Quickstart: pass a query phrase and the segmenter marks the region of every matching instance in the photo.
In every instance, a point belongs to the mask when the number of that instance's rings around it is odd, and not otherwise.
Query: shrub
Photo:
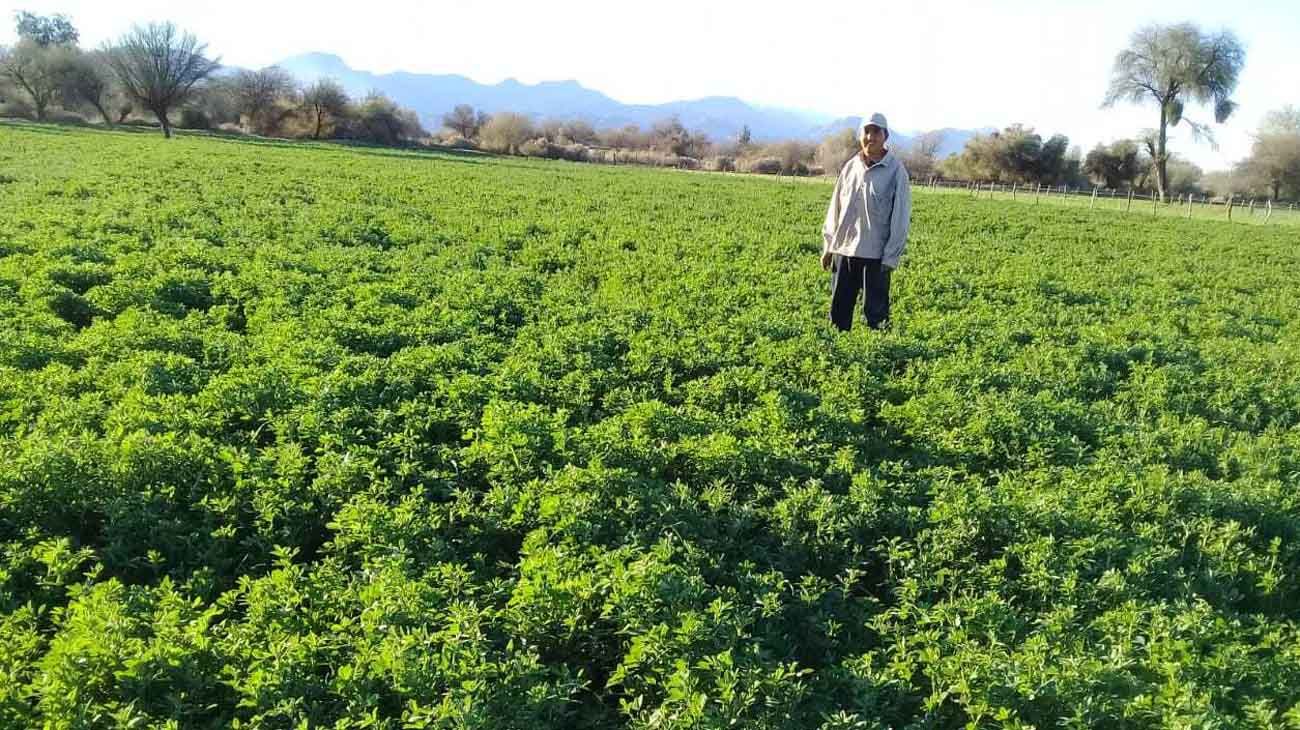
[[[458,134],[453,133],[437,139],[437,143],[444,147],[461,150],[475,150],[479,148],[474,142]]]
[[[565,159],[577,162],[584,162],[589,160],[589,150],[585,145],[578,143],[572,143],[563,146],[563,154]]]
[[[736,162],[733,157],[725,156],[714,156],[704,159],[704,169],[711,171],[722,172],[735,172],[736,168]]]
[[[206,130],[211,129],[211,121],[203,110],[192,108],[187,108],[182,110],[180,120],[178,126],[183,129],[200,130]]]
[[[0,118],[34,119],[35,113],[31,105],[24,100],[13,94],[4,94],[4,101],[0,103]]]
[[[537,135],[530,119],[525,115],[509,112],[494,114],[480,130],[481,145],[484,149],[507,154],[522,154],[521,148],[528,140],[535,139]]]
[[[829,136],[818,146],[814,159],[814,163],[833,174],[837,174],[846,162],[856,154],[860,148],[855,133],[853,129],[846,129]]]
[[[780,159],[773,157],[756,157],[742,159],[739,164],[740,171],[748,173],[776,175],[782,173],[782,165]]]

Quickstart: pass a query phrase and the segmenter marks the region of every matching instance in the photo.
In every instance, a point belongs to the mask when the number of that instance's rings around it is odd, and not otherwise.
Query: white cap
[[[873,125],[879,127],[887,133],[889,132],[888,124],[885,116],[877,111],[868,115],[862,115],[860,129],[869,125]]]

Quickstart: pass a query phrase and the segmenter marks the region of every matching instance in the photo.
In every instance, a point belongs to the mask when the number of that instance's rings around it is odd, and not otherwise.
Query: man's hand
[[[833,260],[833,254],[830,252],[824,252],[821,257],[821,265],[824,270],[830,270]]]

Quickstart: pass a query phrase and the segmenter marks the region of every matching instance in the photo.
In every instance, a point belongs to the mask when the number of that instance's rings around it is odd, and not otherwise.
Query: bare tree
[[[1244,48],[1230,30],[1206,35],[1194,24],[1182,23],[1168,26],[1152,25],[1141,28],[1131,38],[1129,47],[1119,53],[1114,62],[1111,81],[1102,107],[1109,107],[1121,101],[1136,103],[1154,101],[1161,110],[1153,152],[1158,192],[1162,200],[1167,198],[1167,127],[1185,120],[1196,137],[1209,137],[1209,126],[1184,118],[1187,101],[1212,105],[1216,123],[1223,123],[1238,106],[1229,97],[1235,89],[1245,58]]]
[[[320,79],[306,89],[302,97],[304,107],[312,116],[314,123],[313,139],[320,139],[326,121],[339,118],[346,113],[350,101],[342,86],[336,81],[332,79]]]
[[[838,174],[845,163],[855,155],[860,149],[855,129],[844,129],[827,137],[818,146],[815,155],[816,164],[829,174]]]
[[[92,53],[79,53],[67,60],[62,75],[62,105],[66,108],[72,108],[87,104],[100,114],[106,125],[114,125],[114,119],[109,110],[116,107],[121,108],[123,101],[114,86],[112,77],[102,53],[93,51]]]
[[[286,116],[296,105],[282,105],[282,101],[293,97],[297,92],[297,83],[291,74],[275,65],[254,71],[241,70],[230,80],[230,89],[235,106],[248,130],[261,134],[274,134]]]
[[[646,146],[646,138],[637,124],[628,124],[621,128],[603,130],[599,135],[601,142],[608,147],[618,149],[637,149]]]
[[[206,45],[199,43],[192,33],[178,31],[174,24],[167,22],[136,26],[108,50],[109,63],[125,93],[157,117],[166,138],[171,138],[170,111],[184,103],[194,91],[196,86],[220,67],[219,60],[205,57]]]
[[[942,131],[931,131],[920,135],[913,139],[908,147],[899,153],[900,158],[912,178],[921,180],[929,178],[935,171],[938,160],[938,150],[942,146],[945,136]]]
[[[542,121],[538,130],[540,136],[549,142],[556,144],[560,144],[565,141],[564,134],[564,121],[558,118],[549,118]]]
[[[38,121],[44,120],[49,106],[57,102],[63,89],[67,62],[73,52],[72,49],[60,46],[43,47],[33,40],[24,38],[12,49],[0,49],[0,77],[25,93],[31,102]]]
[[[593,126],[587,121],[580,119],[575,119],[565,123],[563,131],[563,135],[569,142],[578,144],[591,145],[598,143],[598,136]]]
[[[679,155],[686,154],[686,150],[690,145],[690,134],[683,125],[678,116],[674,115],[672,117],[655,122],[652,126],[650,134],[651,146],[658,151]]]
[[[443,116],[442,121],[443,125],[468,140],[472,140],[478,137],[480,131],[490,118],[486,113],[480,110],[476,111],[471,105],[461,104]]]
[[[1293,195],[1300,195],[1300,109],[1290,106],[1267,114],[1255,137],[1250,157],[1242,164],[1243,172],[1262,182],[1261,187],[1267,187],[1273,200],[1278,200],[1284,187]]]

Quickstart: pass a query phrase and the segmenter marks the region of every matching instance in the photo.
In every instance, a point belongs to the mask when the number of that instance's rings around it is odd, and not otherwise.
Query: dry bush
[[[776,175],[781,174],[782,168],[782,164],[780,159],[773,157],[750,157],[748,158],[742,158],[738,163],[739,171],[747,173]]]
[[[780,173],[787,175],[807,175],[817,149],[811,144],[795,140],[788,140],[765,146],[757,157],[764,158],[777,158],[780,162]]]
[[[821,167],[830,174],[838,174],[845,163],[859,152],[860,146],[853,129],[846,129],[828,136],[817,148],[814,158],[814,164]]]
[[[649,147],[649,142],[647,137],[635,123],[616,129],[609,129],[601,131],[598,136],[602,145],[616,150],[623,149],[639,149]]]
[[[589,150],[582,144],[561,144],[553,142],[543,137],[539,137],[521,144],[519,151],[520,154],[531,157],[540,157],[550,159],[560,159],[578,162],[589,161]]]
[[[555,158],[559,156],[558,151],[559,147],[543,137],[539,137],[525,142],[519,146],[518,153],[528,157]]]
[[[439,136],[435,140],[437,144],[452,149],[471,150],[478,149],[475,143],[455,132],[449,132]]]
[[[485,149],[496,152],[510,154],[521,154],[521,146],[528,141],[536,138],[537,134],[531,121],[526,115],[510,112],[495,113],[484,125],[479,134],[481,146]]]
[[[596,149],[588,148],[588,161],[596,163],[607,164],[615,164],[619,161],[616,158],[617,150],[602,148]]]
[[[575,142],[563,146],[564,159],[580,162],[590,161],[590,151],[585,145]]]
[[[736,162],[734,158],[729,156],[714,156],[704,159],[704,169],[711,171],[724,172],[736,172]]]
[[[615,151],[615,161],[624,164],[637,164],[664,167],[677,167],[681,158],[677,155],[653,150],[637,149],[621,149]]]

